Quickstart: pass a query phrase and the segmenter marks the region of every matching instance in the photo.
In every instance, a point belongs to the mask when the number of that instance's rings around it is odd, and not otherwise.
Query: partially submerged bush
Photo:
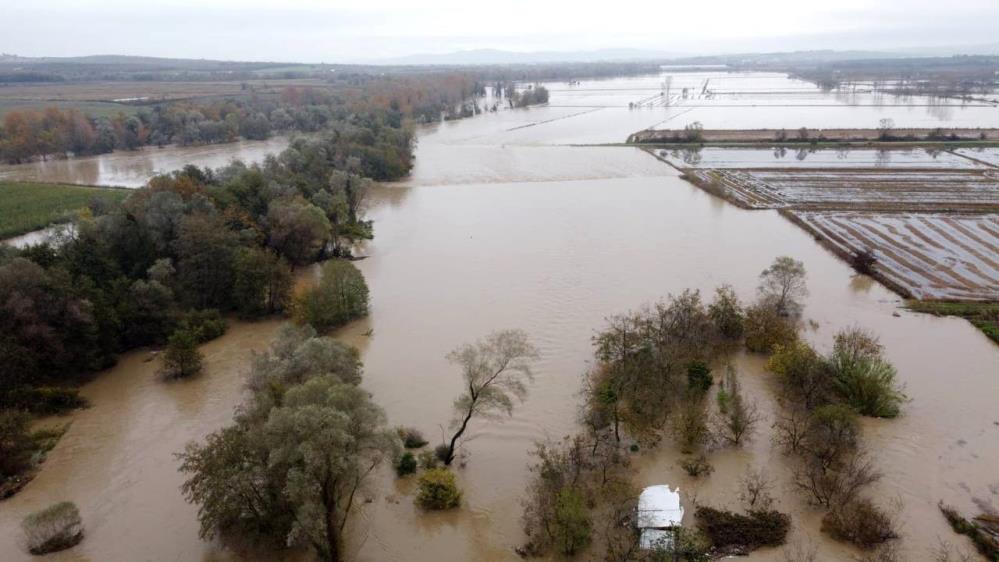
[[[435,468],[425,471],[420,477],[418,483],[419,488],[416,500],[419,506],[428,510],[444,510],[454,508],[460,505],[462,495],[456,484],[454,474],[445,468]]]
[[[749,351],[767,353],[771,352],[776,345],[787,345],[797,340],[797,331],[793,320],[778,313],[774,307],[763,304],[757,304],[747,308],[745,318],[745,341],[746,347]]]
[[[198,343],[197,334],[188,330],[179,329],[171,336],[167,347],[163,354],[163,362],[160,373],[163,377],[173,379],[186,378],[201,372],[203,356],[197,347]]]
[[[714,468],[707,459],[705,455],[702,454],[695,457],[686,457],[679,463],[685,472],[692,477],[709,476],[714,470]]]
[[[695,515],[700,527],[708,537],[715,548],[722,548],[736,546],[751,550],[763,546],[777,546],[784,543],[790,527],[790,517],[786,514],[773,510],[751,510],[744,515],[724,510],[702,506],[697,508]]]
[[[227,323],[218,310],[214,309],[206,309],[202,310],[193,310],[186,313],[182,318],[178,325],[178,330],[188,331],[198,344],[205,343],[224,335],[227,329]]]
[[[79,389],[59,387],[35,387],[23,386],[12,390],[2,399],[4,403],[1,407],[8,407],[15,410],[20,410],[40,415],[52,415],[64,413],[73,409],[86,407],[89,403],[79,395]]]
[[[836,333],[833,353],[829,359],[835,390],[841,399],[852,406],[862,415],[889,418],[899,415],[902,403],[907,399],[896,382],[896,370],[882,355],[883,347],[874,335],[860,328],[852,328]]]
[[[27,516],[22,522],[22,528],[27,539],[27,544],[29,552],[36,555],[40,555],[67,549],[79,543],[83,537],[83,531],[82,522],[77,507],[71,502],[61,502]]]
[[[848,542],[862,549],[870,549],[880,544],[899,537],[893,516],[864,497],[837,506],[826,514],[822,520],[822,531],[837,540]]]
[[[564,555],[570,556],[578,552],[590,542],[591,524],[589,514],[583,496],[577,491],[571,488],[563,488],[558,495],[555,507],[553,532],[556,546],[559,552]]]
[[[419,430],[411,427],[401,427],[397,429],[399,436],[402,441],[405,448],[410,449],[416,449],[424,447],[428,443]]]
[[[399,459],[396,465],[396,471],[398,476],[403,477],[415,473],[418,467],[417,458],[410,452],[405,452]]]
[[[745,314],[737,296],[731,286],[725,285],[716,289],[715,298],[708,308],[708,313],[716,331],[725,339],[736,340],[743,336],[745,328]]]
[[[713,383],[713,378],[711,375],[711,370],[706,362],[698,360],[694,360],[687,364],[687,377],[688,389],[694,396],[702,396],[709,390]]]
[[[950,525],[955,532],[966,536],[971,539],[979,553],[990,560],[999,560],[999,539],[995,534],[991,534],[985,530],[982,526],[963,517],[952,507],[940,503],[939,508]],[[996,522],[996,527],[999,527],[999,522]]]
[[[31,467],[31,458],[34,447],[34,442],[30,435],[28,430],[30,418],[28,414],[18,411],[11,410],[7,411],[0,411],[0,485],[8,478],[18,475]]]
[[[322,277],[316,285],[301,292],[294,299],[294,316],[299,323],[308,324],[318,331],[322,332],[343,325],[349,321],[367,315],[369,291],[362,273],[351,262],[339,259],[327,261],[322,267]]]

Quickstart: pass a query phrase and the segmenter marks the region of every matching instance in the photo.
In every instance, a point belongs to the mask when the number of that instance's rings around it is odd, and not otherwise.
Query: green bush
[[[897,385],[895,368],[882,355],[883,349],[875,336],[861,329],[853,328],[841,332],[836,335],[834,349],[828,361],[832,373],[834,389],[840,398],[857,410],[860,414],[868,416],[890,418],[898,416],[906,398]]]
[[[83,531],[82,522],[77,507],[71,502],[61,502],[26,517],[22,522],[22,528],[26,536],[29,552],[36,555],[40,555],[67,549],[79,543],[83,537]]]
[[[405,452],[400,458],[396,466],[397,475],[401,477],[415,473],[418,467],[417,458],[410,452]]]
[[[397,430],[399,436],[402,441],[405,448],[410,449],[416,449],[424,447],[428,443],[419,430],[411,427],[400,427]]]
[[[86,407],[88,403],[84,398],[80,397],[78,389],[58,387],[33,387],[23,386],[12,390],[4,397],[2,406],[25,411],[39,415],[52,415],[64,413],[73,409]]]
[[[699,525],[708,537],[715,548],[723,548],[731,546],[740,546],[751,550],[763,546],[777,546],[784,543],[790,527],[790,517],[786,514],[772,510],[751,510],[744,515],[724,510],[715,509],[705,506],[699,506],[695,513]]]
[[[203,356],[197,348],[198,343],[196,334],[190,331],[181,329],[174,332],[170,339],[167,347],[163,354],[163,362],[160,373],[166,378],[185,378],[201,372]]]
[[[322,267],[322,277],[316,285],[303,291],[295,297],[294,308],[294,316],[298,322],[309,324],[318,331],[324,331],[343,325],[349,321],[366,315],[368,311],[368,288],[361,272],[349,261],[336,259],[326,262]]]
[[[445,510],[454,508],[460,505],[462,495],[456,484],[454,474],[443,468],[436,468],[425,471],[419,478],[416,502],[421,507],[428,510]]]
[[[227,323],[218,310],[214,309],[205,309],[203,310],[193,310],[186,313],[181,319],[178,325],[178,330],[187,331],[191,333],[198,344],[205,343],[221,336],[227,331]]]
[[[31,458],[34,447],[34,442],[29,433],[30,416],[26,413],[18,411],[8,410],[0,412],[0,484],[8,478],[19,475],[31,466]]]
[[[695,360],[687,364],[687,373],[688,389],[696,395],[702,396],[708,391],[713,383],[713,379],[711,375],[711,370],[707,363],[703,361]]]
[[[773,307],[765,304],[757,304],[747,309],[744,326],[746,347],[749,351],[767,353],[771,352],[776,345],[787,345],[797,340],[797,331],[793,320],[785,316],[780,315]]]
[[[591,526],[592,526],[583,496],[572,488],[563,488],[559,493],[556,502],[554,524],[554,539],[559,552],[565,555],[570,556],[578,552],[590,542]]]

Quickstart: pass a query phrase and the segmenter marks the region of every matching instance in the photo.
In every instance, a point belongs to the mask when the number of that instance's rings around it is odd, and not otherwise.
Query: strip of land
[[[628,137],[627,144],[693,144],[716,145],[751,145],[845,143],[883,143],[887,144],[910,143],[959,143],[966,144],[999,142],[999,129],[993,128],[904,128],[880,129],[876,128],[828,129],[801,128],[792,130],[784,129],[707,129],[693,131],[689,129],[653,129],[636,132]]]
[[[24,182],[0,182],[0,239],[8,238],[43,228],[54,223],[64,222],[96,200],[119,201],[123,200],[132,192],[127,189]]]

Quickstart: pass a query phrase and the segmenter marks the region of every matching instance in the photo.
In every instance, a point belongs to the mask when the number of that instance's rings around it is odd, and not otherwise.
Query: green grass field
[[[87,207],[90,201],[96,197],[120,201],[129,196],[130,190],[111,188],[89,187],[71,185],[0,181],[0,239],[12,237],[45,227],[51,224],[67,220],[76,212]]]
[[[958,316],[966,319],[979,329],[995,342],[999,344],[999,302],[962,303],[931,301],[910,301],[906,307],[914,311],[940,315]]]

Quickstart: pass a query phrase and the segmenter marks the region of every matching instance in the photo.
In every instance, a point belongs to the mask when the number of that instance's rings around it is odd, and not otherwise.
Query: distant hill
[[[417,54],[399,57],[379,59],[370,59],[365,63],[379,65],[452,65],[460,66],[475,65],[495,65],[588,62],[633,61],[664,60],[677,57],[679,54],[660,51],[621,48],[581,51],[542,51],[522,52],[493,49],[479,49],[437,54]]]

